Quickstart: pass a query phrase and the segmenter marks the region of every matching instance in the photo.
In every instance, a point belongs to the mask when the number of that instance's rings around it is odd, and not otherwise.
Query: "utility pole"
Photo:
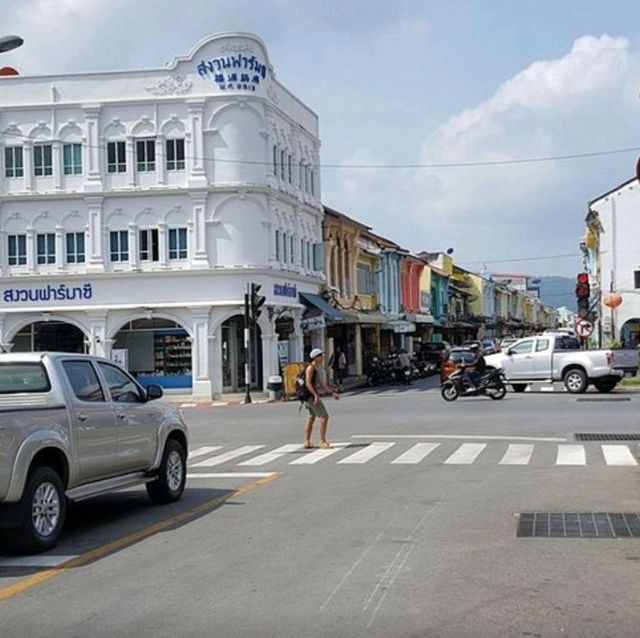
[[[251,285],[247,283],[247,288],[244,297],[244,339],[245,361],[245,396],[244,403],[249,404],[252,402],[250,389],[251,385],[251,327],[250,304],[250,295]]]

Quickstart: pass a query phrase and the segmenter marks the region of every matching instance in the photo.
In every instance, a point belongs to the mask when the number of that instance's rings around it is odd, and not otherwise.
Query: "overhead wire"
[[[502,166],[571,160],[584,159],[636,152],[640,151],[640,147],[628,147],[624,148],[556,155],[516,158],[500,160],[485,160],[454,162],[417,163],[395,164],[360,164],[338,163],[315,163],[313,167],[329,169],[366,169],[370,170],[385,169],[429,169],[452,168],[487,167]],[[204,156],[185,156],[192,160],[201,160],[207,162],[212,162],[268,166],[272,166],[274,162],[257,160],[220,158],[213,158]],[[29,135],[13,131],[1,131],[1,135],[31,139]],[[106,145],[84,144],[85,147],[106,150]],[[47,138],[41,142],[49,142],[66,143],[63,139]],[[123,141],[114,139],[113,141]]]

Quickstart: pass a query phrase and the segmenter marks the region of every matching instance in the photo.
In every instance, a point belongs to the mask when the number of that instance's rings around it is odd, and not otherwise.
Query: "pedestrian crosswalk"
[[[326,463],[334,463],[341,466],[360,466],[369,464],[414,465],[470,466],[478,464],[503,466],[538,467],[552,466],[565,467],[597,466],[608,467],[634,467],[638,465],[635,448],[622,444],[604,444],[588,443],[584,444],[562,443],[509,443],[505,441],[471,442],[460,440],[448,440],[417,443],[405,440],[399,443],[390,441],[373,441],[365,443],[356,441],[335,443],[328,449],[319,448],[308,450],[300,443],[287,443],[270,449],[266,444],[249,444],[240,446],[208,445],[195,448],[189,454],[188,464],[192,475],[197,476],[198,472],[222,465],[269,470],[286,466],[308,466]]]

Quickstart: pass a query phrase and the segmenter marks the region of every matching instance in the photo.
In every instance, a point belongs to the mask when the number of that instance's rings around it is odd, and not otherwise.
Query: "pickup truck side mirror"
[[[513,350],[509,349],[506,350],[506,355],[508,356],[512,356],[514,354]]]
[[[146,396],[147,400],[154,400],[159,399],[163,397],[163,390],[161,386],[156,384],[150,384],[146,389]]]

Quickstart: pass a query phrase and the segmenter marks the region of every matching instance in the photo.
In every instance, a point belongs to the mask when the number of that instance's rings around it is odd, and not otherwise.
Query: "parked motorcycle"
[[[507,392],[503,370],[496,369],[490,370],[476,380],[476,389],[472,391],[468,391],[467,383],[464,378],[465,372],[465,367],[461,367],[452,373],[442,385],[441,390],[441,395],[444,400],[450,402],[454,401],[460,397],[481,396],[487,396],[494,400],[500,400],[504,398]]]

